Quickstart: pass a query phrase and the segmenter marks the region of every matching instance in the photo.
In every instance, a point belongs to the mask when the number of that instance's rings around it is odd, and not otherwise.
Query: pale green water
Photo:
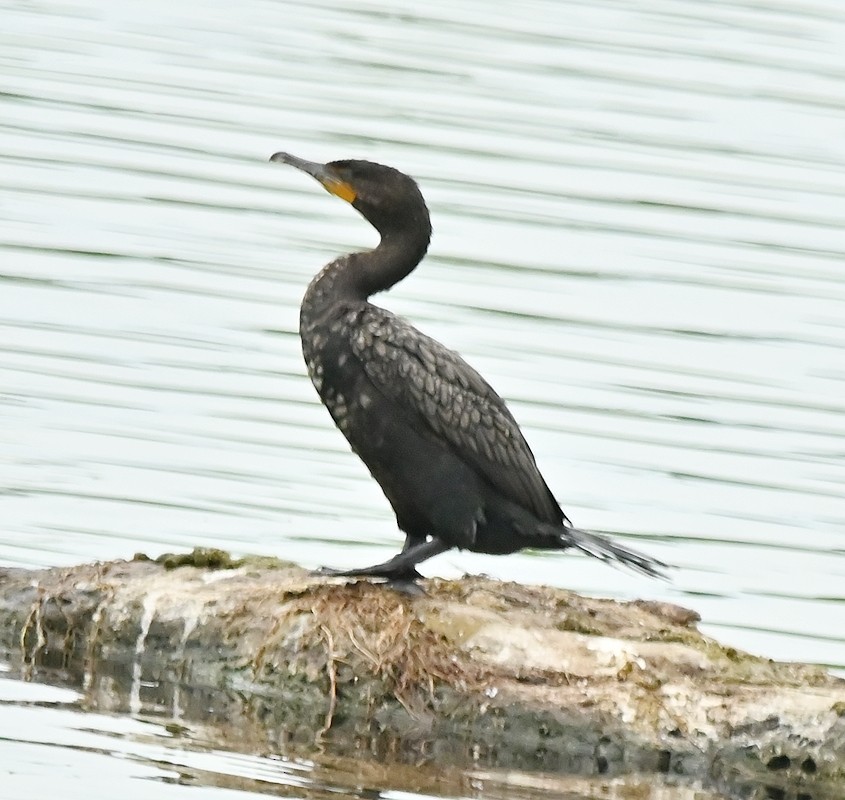
[[[450,553],[430,563],[428,574],[457,575],[467,571],[621,597],[645,596],[695,607],[710,632],[738,646],[775,657],[845,666],[845,366],[845,7],[841,3],[549,2],[364,3],[204,2],[123,4],[83,0],[36,5],[0,1],[0,487],[0,563],[46,566],[208,544],[338,566],[381,560],[401,544],[384,499],[333,427],[305,377],[296,334],[298,301],[313,272],[338,252],[374,242],[358,215],[292,170],[264,163],[279,148],[313,159],[365,157],[393,164],[418,177],[431,207],[436,234],[425,267],[380,301],[465,355],[512,404],[550,484],[577,525],[609,532],[680,567],[669,584],[655,583],[570,555],[520,555],[505,559]]]

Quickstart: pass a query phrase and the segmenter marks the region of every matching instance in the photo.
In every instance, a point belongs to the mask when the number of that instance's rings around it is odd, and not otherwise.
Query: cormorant
[[[336,424],[382,489],[406,538],[402,551],[386,562],[365,568],[331,572],[336,575],[384,577],[399,584],[421,577],[415,567],[424,560],[454,548],[489,554],[507,554],[527,548],[558,550],[574,547],[600,560],[618,562],[647,575],[659,576],[664,563],[618,545],[604,537],[574,528],[540,474],[532,452],[505,403],[476,370],[455,353],[390,312],[368,302],[371,295],[390,288],[413,271],[427,251],[432,231],[428,209],[416,181],[394,168],[362,160],[341,160],[323,164],[307,161],[285,153],[275,153],[270,160],[291,165],[315,178],[326,190],[351,204],[382,236],[374,250],[343,255],[326,265],[309,284],[301,305],[300,334],[309,377]]]

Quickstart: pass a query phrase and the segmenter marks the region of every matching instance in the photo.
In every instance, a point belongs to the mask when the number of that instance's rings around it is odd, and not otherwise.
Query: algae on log
[[[408,597],[378,585],[316,576],[295,565],[250,558],[238,562],[202,551],[190,558],[156,564],[146,558],[39,571],[0,568],[0,651],[30,674],[60,666],[88,689],[93,703],[121,705],[120,694],[155,692],[162,703],[178,705],[183,719],[205,720],[215,715],[243,741],[323,740],[338,751],[380,747],[417,759],[421,754],[453,763],[469,760],[493,766],[583,773],[668,772],[742,790],[748,796],[840,797],[845,780],[845,683],[812,666],[778,663],[724,647],[696,631],[696,614],[669,604],[588,599],[567,591],[469,577],[458,581],[428,580],[424,597]]]

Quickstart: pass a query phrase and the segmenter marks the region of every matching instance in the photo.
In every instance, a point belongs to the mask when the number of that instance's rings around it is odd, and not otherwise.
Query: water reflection
[[[674,781],[634,776],[619,778],[556,775],[476,767],[466,770],[433,762],[422,753],[415,764],[385,750],[362,751],[357,757],[332,755],[312,747],[308,753],[282,741],[251,740],[249,728],[234,742],[230,725],[214,726],[190,718],[170,719],[168,708],[145,705],[136,716],[104,713],[90,695],[55,686],[22,683],[9,677],[0,680],[0,747],[4,763],[16,766],[4,779],[4,797],[10,799],[47,795],[59,780],[68,800],[150,796],[150,781],[158,785],[155,791],[166,797],[219,798],[248,793],[317,800],[341,797],[391,800],[481,797],[491,800],[534,800],[551,796],[576,800],[610,792],[621,800],[657,800],[670,796],[675,800],[718,800],[722,796]]]

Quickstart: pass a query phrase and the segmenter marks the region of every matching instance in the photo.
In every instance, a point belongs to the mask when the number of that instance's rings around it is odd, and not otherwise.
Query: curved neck
[[[427,251],[430,238],[430,227],[411,231],[405,230],[384,232],[378,245],[374,250],[356,253],[350,256],[354,264],[353,272],[357,288],[365,299],[371,295],[388,289],[409,275],[421,261]]]
[[[342,256],[325,266],[310,284],[303,302],[303,309],[306,305],[315,311],[319,307],[324,307],[340,300],[366,300],[373,294],[388,289],[411,273],[426,253],[430,238],[430,228],[426,227],[384,232],[377,247],[369,251],[357,252]]]

